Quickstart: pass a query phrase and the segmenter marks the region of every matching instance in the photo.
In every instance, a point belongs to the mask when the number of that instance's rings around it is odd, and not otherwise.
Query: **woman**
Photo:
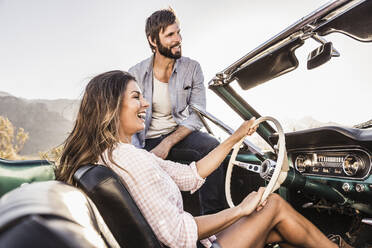
[[[134,199],[160,241],[170,247],[195,247],[198,239],[207,247],[262,247],[269,243],[280,243],[282,247],[339,247],[328,239],[311,223],[293,209],[276,194],[272,194],[264,204],[258,205],[264,189],[260,188],[257,192],[252,192],[236,207],[224,210],[216,214],[194,217],[183,211],[182,197],[179,190],[196,191],[203,183],[205,179],[223,160],[236,142],[240,140],[243,136],[252,134],[257,128],[252,126],[254,119],[244,122],[237,131],[201,160],[190,164],[189,166],[163,160],[144,150],[138,149],[131,145],[131,136],[144,128],[144,118],[148,104],[143,97],[134,77],[123,71],[111,71],[97,76],[88,83],[81,104],[73,131],[66,140],[59,167],[57,169],[57,178],[71,184],[74,172],[81,166],[90,163],[104,164],[112,169],[125,180]]]

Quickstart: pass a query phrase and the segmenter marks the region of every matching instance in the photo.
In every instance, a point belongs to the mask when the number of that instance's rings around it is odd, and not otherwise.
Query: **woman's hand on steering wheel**
[[[245,197],[241,203],[237,206],[241,209],[243,217],[244,216],[246,216],[250,214],[254,211],[256,210],[258,211],[262,209],[266,203],[266,201],[261,204],[259,204],[263,194],[265,190],[265,187],[261,187],[257,190],[259,191],[253,191]]]
[[[231,135],[235,143],[239,141],[244,137],[248,135],[251,135],[257,130],[258,126],[259,125],[253,126],[252,126],[257,118],[253,117],[250,120],[246,121],[244,121],[238,129]]]
[[[266,121],[270,121],[274,123],[277,129],[278,137],[279,137],[277,145],[278,149],[277,154],[277,160],[276,162],[270,159],[265,159],[260,165],[248,163],[236,160],[239,151],[245,135],[234,145],[226,172],[225,189],[227,202],[230,207],[235,207],[231,197],[230,187],[232,171],[232,166],[237,165],[255,173],[259,173],[262,178],[268,181],[260,202],[262,204],[258,206],[257,210],[261,209],[269,195],[280,187],[280,186],[287,178],[289,168],[285,142],[285,135],[282,127],[278,121],[272,117],[267,116],[265,117],[261,117],[254,122],[254,118],[242,124],[240,128],[233,134],[235,139],[245,134],[252,134],[257,128],[258,124]]]

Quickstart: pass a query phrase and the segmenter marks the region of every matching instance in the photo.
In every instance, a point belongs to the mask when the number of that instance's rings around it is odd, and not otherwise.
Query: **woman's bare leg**
[[[274,229],[272,230],[271,230],[267,239],[266,244],[273,243],[278,243],[280,244],[280,248],[296,248],[296,246],[291,245],[284,241],[284,238]]]
[[[272,194],[268,199],[267,203],[261,211],[252,213],[250,216],[244,217],[220,233],[218,235],[218,241],[223,248],[227,247],[232,248],[238,247],[261,248],[267,243],[280,242],[285,242],[283,245],[287,244],[287,247],[326,248],[336,248],[337,246],[326,238],[314,225],[296,211],[278,195]]]

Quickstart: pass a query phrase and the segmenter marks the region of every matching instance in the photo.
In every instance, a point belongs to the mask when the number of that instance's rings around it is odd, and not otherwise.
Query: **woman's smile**
[[[130,140],[130,137],[134,134],[144,129],[145,127],[146,110],[149,105],[147,101],[144,99],[140,89],[137,83],[132,80],[128,84],[123,96],[121,107],[120,116],[120,125],[119,129],[120,139],[124,141]]]

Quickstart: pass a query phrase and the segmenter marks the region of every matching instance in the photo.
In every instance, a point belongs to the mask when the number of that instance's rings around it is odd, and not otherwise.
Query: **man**
[[[129,69],[138,81],[144,96],[150,105],[146,112],[145,129],[132,138],[134,145],[144,148],[161,158],[176,161],[197,161],[203,157],[220,143],[208,134],[198,130],[203,126],[196,113],[190,108],[190,104],[195,104],[205,109],[206,99],[203,74],[199,63],[182,55],[180,28],[173,10],[158,10],[147,18],[145,31],[148,42],[153,53],[151,57],[141,62]],[[221,165],[217,170],[208,177],[205,183],[199,191],[199,197],[201,204],[201,214],[207,214],[214,213],[226,207],[224,192],[224,171]]]

